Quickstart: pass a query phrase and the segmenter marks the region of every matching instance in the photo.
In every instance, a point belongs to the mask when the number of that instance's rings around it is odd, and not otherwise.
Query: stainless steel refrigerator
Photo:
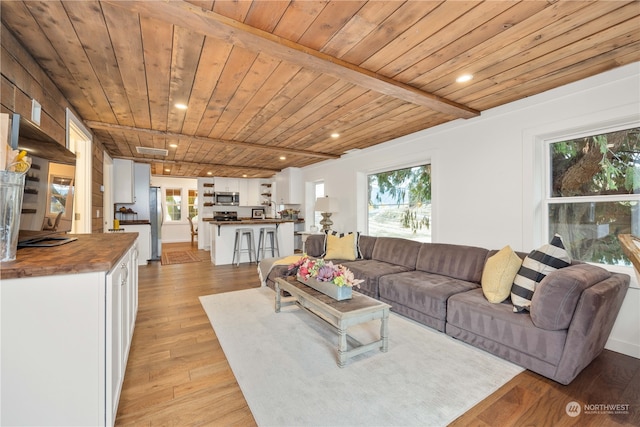
[[[163,222],[162,194],[160,187],[150,187],[150,195],[149,199],[150,205],[151,240],[151,259],[156,261],[161,260],[162,247],[161,238],[161,230]]]

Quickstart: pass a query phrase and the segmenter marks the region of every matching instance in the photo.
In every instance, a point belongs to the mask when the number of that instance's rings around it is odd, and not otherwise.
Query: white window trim
[[[547,209],[549,204],[569,201],[576,198],[551,198],[548,182],[550,174],[549,161],[549,144],[557,141],[573,139],[592,134],[613,132],[622,129],[640,126],[640,115],[637,111],[637,105],[628,105],[596,114],[579,117],[559,123],[554,123],[536,128],[523,131],[523,194],[530,194],[531,198],[523,197],[523,243],[525,247],[530,249],[538,247],[547,242],[548,224]],[[631,278],[630,287],[640,289],[640,284],[632,267],[592,263],[613,272],[628,274]],[[596,196],[600,202],[606,198],[620,200],[624,196]],[[638,200],[638,195],[629,195],[629,199]],[[588,197],[579,197],[580,201],[589,202]]]
[[[179,224],[188,222],[184,216],[185,208],[184,187],[173,187],[166,187],[162,189],[164,198],[163,209],[166,211],[162,214],[165,216],[165,224]],[[180,204],[181,210],[181,216],[180,220],[174,220],[170,218],[169,213],[169,204],[167,201],[167,190],[180,190],[180,194],[181,200]],[[188,211],[188,200],[187,203],[187,213]]]
[[[368,176],[391,171],[430,165],[431,189],[431,221],[430,230],[432,243],[436,243],[437,232],[434,225],[438,216],[435,202],[437,191],[434,182],[434,157],[433,152],[423,160],[410,162],[396,163],[387,166],[383,166],[362,172],[360,177],[362,181],[359,185],[365,190],[361,193],[364,194],[362,202],[364,215],[363,220],[365,230],[364,234],[369,235],[369,220],[368,204],[369,200],[368,187]]]

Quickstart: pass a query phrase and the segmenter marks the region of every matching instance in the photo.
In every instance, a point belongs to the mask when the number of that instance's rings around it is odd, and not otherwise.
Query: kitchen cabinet
[[[110,426],[114,423],[138,308],[137,242],[133,234],[126,235],[106,234],[79,236],[77,241],[56,248],[61,255],[49,255],[44,259],[36,255],[35,248],[27,248],[16,262],[27,266],[8,267],[2,278],[1,325],[2,335],[0,425],[23,425]],[[5,274],[19,273],[35,267],[34,272],[50,271],[80,271],[72,274],[35,275],[5,278]],[[83,254],[77,254],[78,247],[82,249]]]
[[[214,180],[215,188],[217,192],[239,192],[239,179],[235,178],[215,177]]]
[[[287,168],[276,174],[276,201],[280,204],[302,204],[304,195],[304,186],[302,178],[302,171],[298,168]]]
[[[134,206],[131,208],[138,213],[138,219],[145,220],[150,220],[150,179],[151,175],[150,168],[150,164],[142,163],[134,163]]]
[[[114,183],[114,203],[135,203],[134,192],[134,161],[123,159],[113,159]]]
[[[260,193],[260,188],[261,180],[257,179],[239,179],[240,206],[256,207],[261,206]]]
[[[142,163],[134,163],[133,161],[120,159],[114,159],[114,203],[119,204],[134,204],[134,206],[126,206],[137,213],[137,219],[149,219],[149,203],[150,171],[150,165]]]
[[[128,224],[121,226],[126,232],[138,232],[138,265],[146,265],[148,260],[152,259],[151,236],[151,224]]]

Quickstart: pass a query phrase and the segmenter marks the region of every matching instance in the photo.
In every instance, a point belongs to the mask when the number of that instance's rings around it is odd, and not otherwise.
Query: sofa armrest
[[[573,318],[569,327],[562,357],[558,365],[554,379],[563,384],[568,384],[590,363],[602,352],[613,327],[629,286],[630,278],[627,274],[613,274],[611,277],[585,290],[579,300]]]

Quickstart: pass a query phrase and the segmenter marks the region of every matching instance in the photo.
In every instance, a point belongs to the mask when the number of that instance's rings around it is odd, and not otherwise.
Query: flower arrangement
[[[322,282],[329,282],[341,287],[346,286],[351,287],[358,286],[365,280],[355,279],[353,272],[341,264],[336,265],[330,261],[326,261],[322,258],[316,259],[311,259],[305,253],[300,260],[295,263],[289,265],[288,270],[291,275],[296,275],[305,280],[312,278]]]

